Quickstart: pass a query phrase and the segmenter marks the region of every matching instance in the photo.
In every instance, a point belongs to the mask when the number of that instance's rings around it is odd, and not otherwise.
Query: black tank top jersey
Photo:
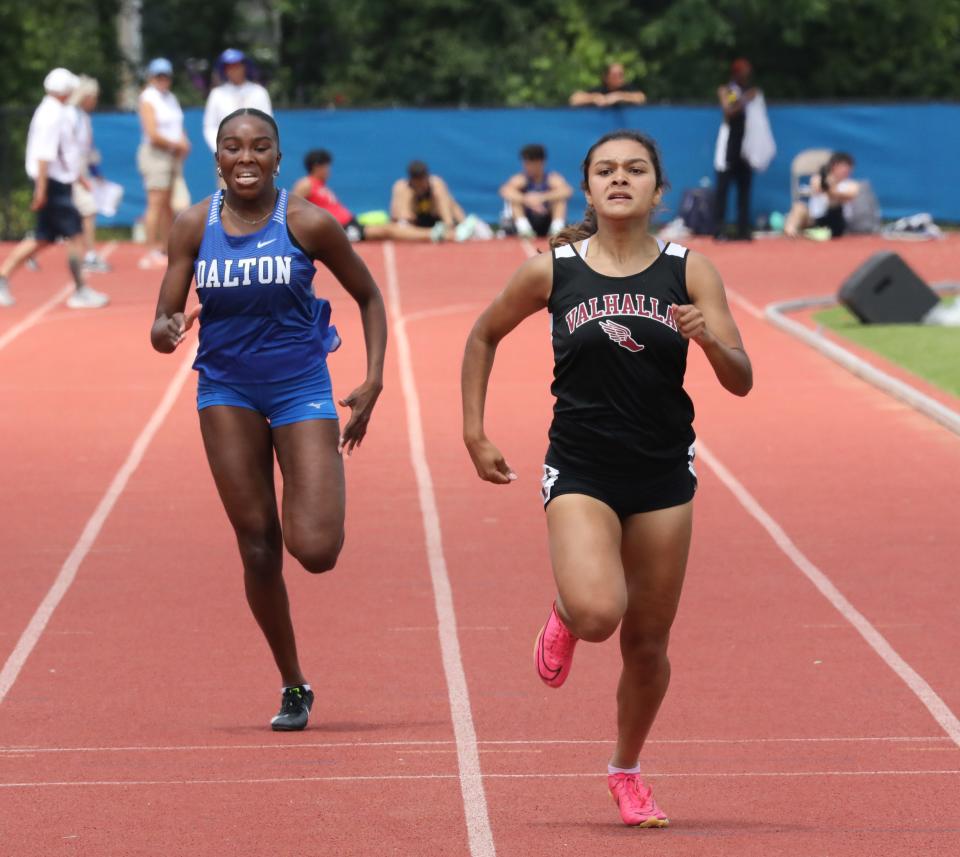
[[[553,285],[548,307],[552,317],[552,337],[555,363],[552,393],[556,397],[547,463],[593,472],[617,474],[636,472],[654,473],[667,468],[686,455],[694,439],[692,402],[683,389],[688,343],[678,332],[669,306],[690,303],[686,288],[687,247],[659,242],[661,253],[647,269],[632,276],[618,277],[597,273],[583,260],[588,238],[579,252],[573,245],[560,246],[553,251]]]

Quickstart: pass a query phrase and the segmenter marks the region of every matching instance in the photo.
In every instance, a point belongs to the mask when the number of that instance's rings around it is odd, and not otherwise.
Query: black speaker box
[[[905,262],[898,254],[890,251],[882,251],[871,256],[849,276],[839,289],[838,300],[863,323],[916,323],[939,302],[939,296]]]

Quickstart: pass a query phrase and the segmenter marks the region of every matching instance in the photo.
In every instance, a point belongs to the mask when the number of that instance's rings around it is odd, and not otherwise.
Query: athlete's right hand
[[[155,329],[154,343],[157,350],[167,353],[172,353],[183,340],[187,331],[193,326],[201,311],[201,306],[197,305],[188,313],[178,312],[167,318],[165,322],[161,322]]]
[[[499,450],[487,439],[483,439],[467,443],[468,450],[477,472],[481,479],[497,484],[507,484],[516,480],[517,476],[506,462]]]

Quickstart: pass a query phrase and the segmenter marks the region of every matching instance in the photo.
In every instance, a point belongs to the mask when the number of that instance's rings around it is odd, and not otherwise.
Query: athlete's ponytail
[[[589,170],[595,150],[600,146],[610,141],[623,139],[632,140],[643,146],[649,154],[656,179],[656,190],[667,189],[669,185],[662,168],[658,146],[653,138],[640,132],[631,130],[619,130],[604,135],[591,146],[582,163],[582,174],[581,189],[587,191]],[[597,230],[596,213],[592,206],[588,206],[583,219],[580,223],[562,230],[549,241],[551,247],[574,243],[595,234]]]
[[[587,206],[581,222],[563,229],[550,239],[549,243],[552,248],[567,244],[572,244],[587,238],[596,233],[597,227],[596,212],[592,206]]]

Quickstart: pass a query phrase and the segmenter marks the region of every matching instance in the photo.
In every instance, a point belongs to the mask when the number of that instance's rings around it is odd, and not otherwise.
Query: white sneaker
[[[107,273],[111,272],[112,268],[103,258],[98,255],[93,255],[85,257],[82,266],[83,270],[92,273]]]
[[[460,242],[468,240],[472,237],[475,231],[477,223],[477,217],[472,214],[467,216],[464,220],[455,227],[454,237],[456,242]]]
[[[548,237],[553,237],[559,234],[566,226],[563,220],[553,220],[550,225],[548,232]]]
[[[0,284],[0,307],[9,307],[15,305],[16,301],[9,289],[9,287],[5,281]]]
[[[109,298],[105,293],[98,292],[87,286],[84,286],[77,290],[67,299],[66,304],[69,308],[78,309],[90,309],[103,307],[109,303]]]
[[[431,229],[430,236],[431,241],[435,243],[439,243],[444,241],[446,237],[446,226],[442,221],[438,221]]]
[[[485,221],[478,218],[475,223],[475,228],[472,236],[473,240],[490,240],[495,237],[495,233],[489,224]]]
[[[138,267],[143,270],[165,268],[167,264],[167,255],[157,250],[153,250],[141,257],[138,263]]]

